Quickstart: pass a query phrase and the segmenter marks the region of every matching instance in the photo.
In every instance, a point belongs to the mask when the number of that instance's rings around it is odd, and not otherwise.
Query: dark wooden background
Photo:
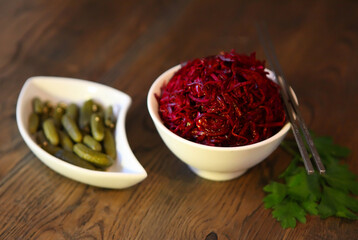
[[[352,171],[358,174],[358,124],[358,1],[241,1],[187,0],[167,1],[151,0],[145,1],[133,0],[129,1],[39,0],[35,1],[1,0],[0,5],[0,195],[0,239],[216,239],[303,239],[358,239],[358,223],[336,218],[323,219],[308,216],[306,224],[298,224],[296,228],[284,230],[271,216],[271,211],[264,208],[262,200],[265,195],[262,189],[270,180],[276,179],[290,161],[290,157],[279,148],[266,160],[236,180],[224,182],[212,182],[197,177],[166,148],[155,130],[146,108],[146,94],[153,80],[165,70],[183,61],[234,49],[241,53],[257,52],[259,59],[265,59],[254,24],[260,21],[266,22],[287,78],[298,95],[302,113],[310,128],[319,135],[332,136],[336,142],[353,150],[346,162]],[[17,129],[15,111],[17,98],[25,79],[37,75],[72,77],[99,82],[128,93],[134,100],[127,117],[127,136],[134,153],[148,173],[148,178],[136,186],[123,190],[109,190],[92,187],[67,179],[48,168],[33,155],[23,141]]]

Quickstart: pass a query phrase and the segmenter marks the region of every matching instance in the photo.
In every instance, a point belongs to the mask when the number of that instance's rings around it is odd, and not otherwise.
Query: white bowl
[[[155,80],[150,89],[147,98],[147,106],[151,117],[159,134],[169,149],[182,161],[187,164],[194,173],[206,179],[218,181],[229,180],[242,175],[250,168],[264,160],[267,157],[277,148],[289,130],[291,125],[288,123],[277,133],[273,136],[263,141],[251,145],[235,147],[216,147],[195,143],[185,139],[175,134],[165,127],[158,113],[158,103],[155,94],[160,95],[161,87],[170,80],[174,74],[180,67],[180,65],[172,68],[163,73]],[[274,75],[270,72],[269,78],[274,80]]]
[[[125,120],[126,114],[131,103],[131,98],[126,94],[113,88],[93,82],[77,79],[54,77],[32,77],[26,81],[19,95],[16,110],[16,117],[19,130],[25,142],[31,150],[42,162],[55,171],[67,177],[80,182],[98,187],[118,189],[130,187],[140,182],[146,178],[147,174],[134,155],[129,146],[126,135],[125,126]],[[31,100],[36,96],[43,100],[48,100],[54,103],[62,102],[67,103],[73,102],[82,105],[83,102],[91,98],[98,102],[104,106],[112,105],[114,113],[117,117],[115,136],[117,154],[117,158],[112,166],[105,171],[88,170],[71,164],[57,158],[48,153],[38,146],[28,131],[28,120],[29,116],[32,111]]]

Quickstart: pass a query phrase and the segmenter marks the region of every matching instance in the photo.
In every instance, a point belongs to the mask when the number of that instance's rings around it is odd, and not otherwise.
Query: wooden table
[[[307,224],[298,224],[295,229],[284,229],[272,218],[271,211],[264,208],[262,200],[265,195],[262,189],[270,180],[275,180],[292,158],[280,148],[263,162],[238,179],[224,182],[212,182],[198,177],[166,148],[156,131],[146,108],[146,94],[153,80],[166,69],[183,61],[234,49],[241,53],[257,52],[258,59],[265,59],[255,28],[257,21],[265,21],[273,39],[279,59],[289,81],[298,95],[302,113],[311,130],[320,135],[331,135],[336,142],[353,150],[346,162],[354,173],[358,173],[358,130],[357,126],[358,86],[358,2],[354,1],[224,1],[179,0],[175,1],[69,1],[11,1],[1,0],[0,5],[0,119],[0,239],[251,239],[358,239],[358,223],[331,217],[323,221],[318,217],[307,217]],[[121,190],[100,189],[70,180],[49,169],[34,156],[22,139],[17,128],[15,110],[17,98],[26,78],[39,75],[71,77],[94,81],[116,88],[129,94],[134,101],[128,113],[126,126],[129,143],[134,153],[148,173],[148,177],[136,186]]]

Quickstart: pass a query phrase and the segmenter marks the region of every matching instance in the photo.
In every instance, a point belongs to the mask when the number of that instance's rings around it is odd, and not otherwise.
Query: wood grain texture
[[[281,65],[300,100],[300,107],[310,129],[321,135],[330,135],[339,143],[352,149],[352,154],[346,161],[352,171],[358,174],[358,130],[357,126],[358,86],[358,2],[354,1],[220,1],[181,0],[175,1],[104,1],[86,0],[72,1],[62,0],[48,1],[44,0],[12,1],[0,0],[0,130],[0,239],[241,239],[356,239],[358,235],[358,223],[336,218],[322,220],[317,217],[308,217],[307,224],[298,224],[296,228],[284,230],[272,217],[271,212],[263,207],[263,186],[278,176],[289,162],[291,158],[279,148],[262,163],[248,171],[243,177],[227,182],[212,182],[197,177],[165,147],[154,127],[146,108],[146,94],[153,80],[165,70],[183,61],[233,49],[245,53],[256,52],[259,58],[265,58],[255,30],[255,22],[264,21],[268,24]],[[148,173],[148,178],[136,186],[122,190],[99,189],[70,180],[47,168],[32,154],[23,141],[17,129],[15,111],[17,98],[25,79],[38,75],[46,75],[81,78],[109,85],[127,93],[134,99],[127,116],[127,136],[134,153]]]

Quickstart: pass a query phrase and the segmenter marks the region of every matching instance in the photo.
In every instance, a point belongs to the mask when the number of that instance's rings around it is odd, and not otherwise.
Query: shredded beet
[[[224,147],[241,146],[256,143],[272,136],[282,128],[286,121],[284,108],[279,92],[279,86],[268,78],[263,61],[257,60],[254,52],[250,56],[240,55],[232,51],[222,53],[218,55],[189,61],[180,68],[166,85],[162,86],[161,95],[156,97],[159,104],[159,114],[166,127],[176,134],[191,141],[207,145]]]

